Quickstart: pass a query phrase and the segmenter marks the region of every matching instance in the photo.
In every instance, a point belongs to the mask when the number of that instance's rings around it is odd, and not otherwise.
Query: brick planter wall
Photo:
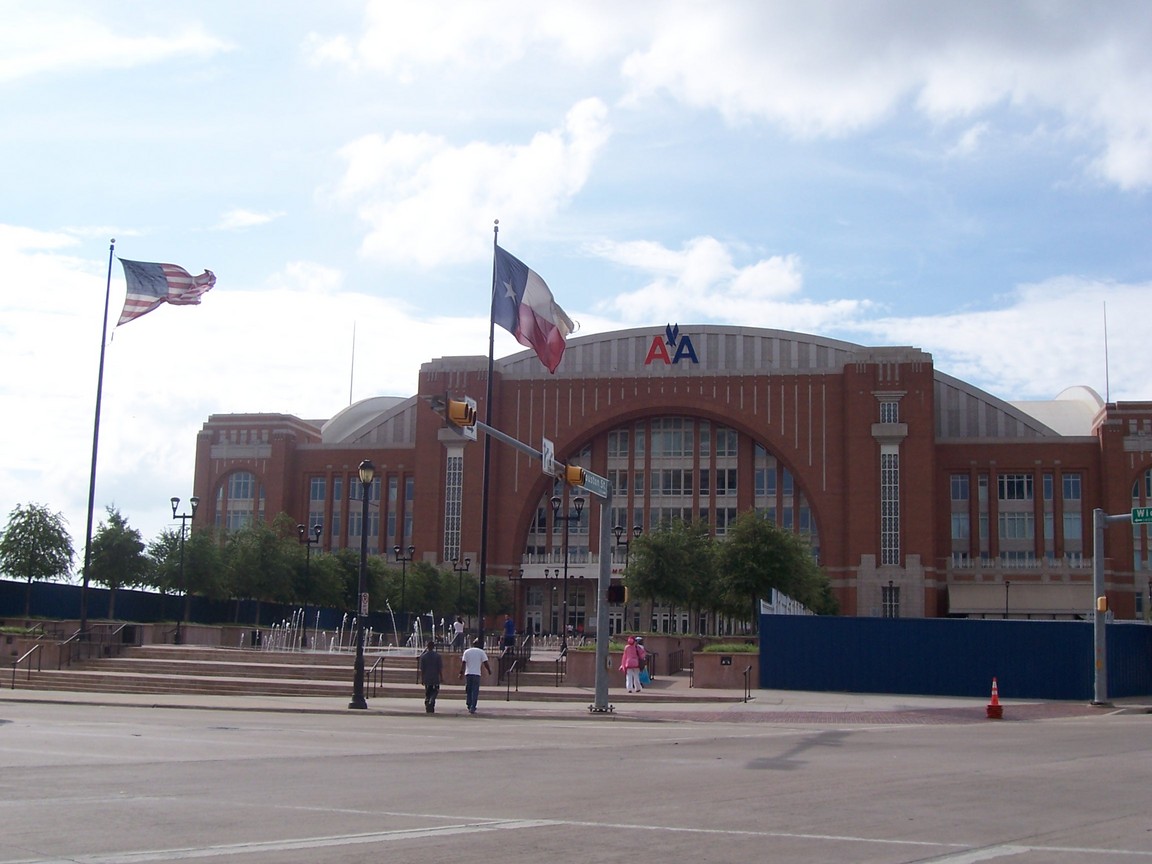
[[[697,688],[718,689],[742,689],[745,685],[744,671],[751,665],[748,680],[750,689],[759,689],[759,653],[736,653],[728,654],[695,652],[691,657],[694,665],[693,678],[693,686]],[[730,658],[730,665],[724,665],[723,658]]]

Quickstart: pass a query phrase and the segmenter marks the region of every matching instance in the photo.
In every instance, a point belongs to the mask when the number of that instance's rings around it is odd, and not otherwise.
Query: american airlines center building
[[[439,567],[481,557],[484,444],[466,439],[431,407],[432,397],[472,397],[486,423],[536,450],[553,441],[557,461],[584,466],[613,483],[613,508],[604,514],[595,498],[576,516],[570,494],[542,471],[541,461],[495,439],[490,443],[487,579],[513,578],[521,627],[558,633],[563,613],[557,594],[567,535],[568,624],[577,629],[594,622],[600,555],[610,555],[615,580],[624,568],[634,525],[647,532],[673,519],[704,520],[721,540],[738,513],[750,510],[805,538],[830,579],[843,615],[1085,618],[1092,610],[1093,509],[1119,515],[1152,503],[1152,402],[1106,404],[1088,387],[1071,387],[1049,402],[1010,403],[934,369],[932,356],[914,347],[870,347],[799,333],[751,328],[672,324],[572,338],[554,376],[530,350],[494,361],[491,407],[486,404],[489,361],[484,356],[445,357],[422,364],[416,396],[367,398],[322,421],[275,413],[212,415],[197,437],[195,490],[202,503],[195,521],[227,530],[285,512],[300,523],[322,526],[321,549],[358,548],[365,529],[370,553],[391,556],[396,545]],[[1111,610],[1119,619],[1144,617],[1152,587],[1152,558],[1146,525],[1108,527],[1106,585]],[[611,626],[687,632],[698,628],[687,612],[631,604],[610,607]],[[376,465],[368,524],[362,525],[358,464],[367,457]],[[623,529],[608,549],[598,548],[602,518]],[[557,514],[549,502],[555,494],[565,501]]]

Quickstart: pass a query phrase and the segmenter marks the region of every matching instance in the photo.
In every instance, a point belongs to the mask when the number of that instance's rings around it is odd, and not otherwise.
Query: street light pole
[[[401,593],[400,610],[405,616],[405,626],[408,627],[406,608],[405,594],[406,590],[406,564],[413,560],[414,550],[414,546],[410,545],[407,548],[407,556],[401,555],[402,551],[400,546],[396,545],[393,550],[396,561],[402,564],[402,586]]]
[[[311,590],[310,569],[310,556],[312,546],[319,543],[323,527],[319,523],[313,526],[312,531],[314,538],[310,537],[305,525],[298,523],[297,530],[300,543],[306,545],[306,564],[304,593],[301,630],[301,648],[307,648],[307,628],[308,594]]]
[[[184,593],[184,607],[182,620],[187,622],[190,615],[190,596],[188,592],[185,578],[184,561],[185,530],[187,521],[193,519],[199,504],[199,498],[194,496],[189,499],[190,513],[177,513],[181,499],[174,496],[170,500],[173,518],[181,521],[179,553],[179,572],[180,588]],[[182,644],[181,619],[178,617],[174,638],[175,645]]]
[[[569,622],[569,599],[568,576],[569,548],[569,530],[570,524],[573,519],[579,520],[584,504],[584,497],[578,496],[573,499],[575,514],[566,513],[563,517],[559,515],[562,502],[560,496],[554,496],[549,500],[555,521],[563,520],[563,533],[562,537],[563,553],[563,612],[561,648],[562,655],[567,653],[567,634]]]
[[[628,568],[631,540],[640,538],[643,528],[639,525],[633,525],[631,539],[622,539],[625,529],[620,525],[616,525],[612,530],[617,547],[623,546],[625,550],[625,570]]]
[[[366,618],[368,613],[367,565],[369,503],[370,488],[375,474],[375,467],[370,460],[365,459],[360,464],[358,469],[362,495],[361,541],[358,582],[357,634],[353,694],[349,707],[353,709],[367,709],[365,696],[365,680],[364,643]]]
[[[519,569],[518,575],[514,575],[515,571],[511,567],[507,571],[507,577],[513,588],[513,620],[519,627],[521,623],[519,616],[519,585],[524,575],[523,569]]]
[[[1004,618],[1007,619],[1009,610],[1009,589],[1011,584],[1010,580],[1005,580],[1005,597]]]
[[[452,558],[452,570],[458,574],[458,595],[456,607],[457,615],[463,611],[462,604],[462,583],[463,573],[469,571],[471,562],[471,557],[465,557],[463,567],[458,566],[458,558]]]

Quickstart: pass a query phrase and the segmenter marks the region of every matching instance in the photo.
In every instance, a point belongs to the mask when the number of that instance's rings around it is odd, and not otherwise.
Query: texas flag
[[[495,272],[492,303],[492,320],[512,334],[522,345],[532,348],[550,373],[554,373],[562,358],[565,348],[565,337],[575,330],[575,324],[556,303],[550,290],[542,278],[516,258],[497,246],[495,252]]]

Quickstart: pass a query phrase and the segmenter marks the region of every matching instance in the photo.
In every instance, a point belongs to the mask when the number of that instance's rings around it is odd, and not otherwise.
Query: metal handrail
[[[32,670],[31,657],[34,653],[37,657],[37,667],[36,671],[41,671],[42,665],[42,659],[41,650],[44,645],[41,641],[34,645],[19,658],[13,662],[12,680],[11,689],[16,689],[16,682],[18,669],[21,663],[28,659],[28,665],[27,680],[30,680]]]
[[[744,696],[743,700],[746,704],[751,699],[750,674],[753,667],[750,665],[746,667],[743,673],[744,681]]]
[[[368,672],[368,677],[370,689],[369,695],[376,696],[379,688],[383,686],[384,660],[384,656],[382,655],[377,657],[375,661]],[[417,676],[419,675],[417,666]]]
[[[511,685],[511,680],[515,672],[516,680],[516,690],[518,693],[519,687],[519,659],[515,659],[505,673],[506,697],[506,701],[510,701]]]
[[[562,651],[554,662],[555,687],[559,687],[564,680],[566,672],[566,651]]]

